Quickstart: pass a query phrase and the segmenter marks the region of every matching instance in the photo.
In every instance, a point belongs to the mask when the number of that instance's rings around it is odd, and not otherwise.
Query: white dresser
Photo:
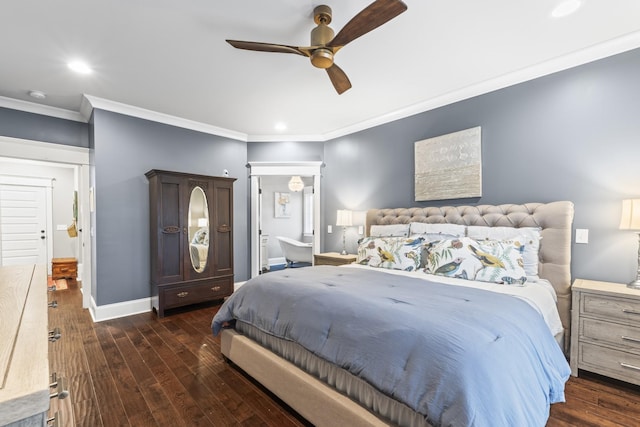
[[[640,290],[629,289],[624,284],[577,279],[572,286],[572,323],[570,364],[573,377],[578,375],[578,368],[635,384],[640,385]]]
[[[42,265],[34,266],[0,266],[0,426],[12,426],[26,427],[46,425],[47,417],[50,401],[48,347],[48,328],[47,275],[46,266]]]

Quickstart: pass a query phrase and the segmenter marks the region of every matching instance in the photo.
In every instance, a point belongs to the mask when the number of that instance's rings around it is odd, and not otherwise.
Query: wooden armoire
[[[163,318],[166,310],[207,301],[222,299],[232,293],[234,288],[233,249],[233,183],[236,178],[217,177],[159,170],[154,169],[145,174],[149,181],[150,211],[151,269],[152,305],[158,316]]]

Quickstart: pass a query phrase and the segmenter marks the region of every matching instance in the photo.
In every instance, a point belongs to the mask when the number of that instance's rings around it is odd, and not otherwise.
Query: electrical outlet
[[[360,225],[358,227],[358,235],[363,235],[364,233],[364,226]]]
[[[575,232],[575,242],[579,244],[587,244],[588,242],[588,234],[589,230],[587,229],[576,229]]]
[[[328,225],[327,228],[328,235],[329,234],[333,233],[332,232],[332,225]]]

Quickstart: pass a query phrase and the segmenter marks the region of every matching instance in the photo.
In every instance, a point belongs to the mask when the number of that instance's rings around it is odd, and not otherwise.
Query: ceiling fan
[[[225,40],[235,48],[256,51],[296,54],[309,57],[315,67],[325,69],[336,91],[340,94],[351,88],[351,83],[343,70],[334,63],[334,55],[343,47],[352,41],[384,24],[407,10],[407,5],[400,0],[376,0],[356,15],[334,36],[334,32],[328,25],[332,19],[332,12],[330,6],[320,5],[314,8],[314,21],[317,26],[311,30],[311,46],[299,47],[287,45],[234,40]]]

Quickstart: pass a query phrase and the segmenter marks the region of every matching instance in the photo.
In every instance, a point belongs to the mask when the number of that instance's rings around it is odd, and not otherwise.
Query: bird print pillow
[[[523,285],[527,279],[523,266],[522,254],[525,246],[517,240],[483,240],[479,241],[466,237],[447,239],[428,244],[425,272],[432,274],[478,281],[491,282],[512,285]]]
[[[421,261],[422,246],[424,242],[424,238],[390,237],[367,237],[361,240],[358,249],[358,257],[357,262],[363,265],[367,265],[373,267],[402,270],[407,271],[415,271],[419,268]]]

